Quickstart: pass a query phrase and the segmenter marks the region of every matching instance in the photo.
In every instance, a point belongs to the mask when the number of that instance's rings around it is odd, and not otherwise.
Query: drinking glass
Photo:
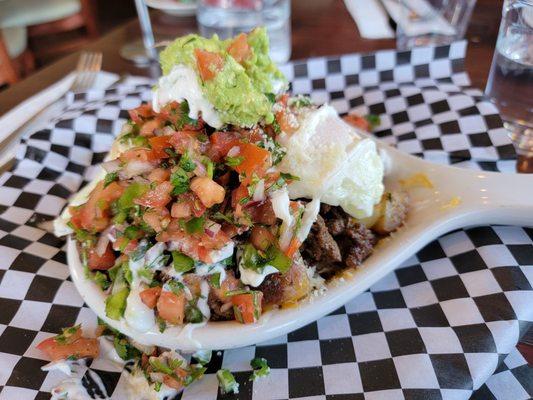
[[[276,63],[284,63],[290,59],[291,49],[290,0],[198,0],[197,19],[201,35],[209,37],[216,33],[220,38],[225,39],[243,32],[248,32],[258,26],[264,26],[267,30],[270,43],[270,56]]]
[[[533,0],[505,0],[503,7],[502,18],[498,37],[487,84],[485,91],[486,96],[497,106],[513,141],[518,154],[517,171],[533,173]]]
[[[436,46],[449,44],[454,41],[463,38],[476,0],[382,0],[386,4],[390,14],[397,23],[397,47],[401,50],[407,50],[417,46],[435,45]]]

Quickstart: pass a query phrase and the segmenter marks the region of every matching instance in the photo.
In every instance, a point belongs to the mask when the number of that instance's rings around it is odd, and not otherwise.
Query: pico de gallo
[[[260,123],[251,128],[228,126],[221,130],[212,129],[200,118],[190,119],[187,102],[172,102],[156,113],[148,103],[130,111],[130,118],[117,141],[127,148],[118,157],[102,164],[107,174],[95,187],[84,204],[70,207],[69,227],[73,230],[87,274],[107,293],[106,310],[108,318],[119,319],[126,315],[134,327],[145,331],[154,320],[163,331],[168,324],[198,323],[208,319],[235,319],[242,323],[256,323],[264,308],[303,297],[310,288],[305,268],[299,260],[298,249],[301,244],[297,235],[305,209],[305,202],[288,201],[287,211],[295,218],[291,227],[285,226],[274,210],[273,200],[297,177],[279,172],[276,167],[285,154],[274,138],[280,129],[290,130],[287,115],[292,112],[287,94],[272,98],[272,108],[277,111],[273,123]],[[288,292],[274,304],[266,303],[260,288],[265,271],[281,275]],[[131,311],[151,312],[155,318],[135,322],[138,316],[128,315],[128,303],[140,303],[131,297],[136,295],[142,304]],[[251,274],[253,278],[243,279],[245,274]]]

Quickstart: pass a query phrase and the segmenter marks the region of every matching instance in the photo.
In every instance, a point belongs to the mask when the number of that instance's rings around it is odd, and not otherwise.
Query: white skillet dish
[[[410,197],[409,212],[404,226],[390,237],[380,242],[371,256],[348,279],[331,281],[323,294],[301,301],[298,307],[265,312],[256,324],[243,325],[235,321],[217,322],[168,328],[161,334],[156,327],[145,333],[136,332],[122,320],[117,322],[105,316],[105,296],[97,285],[85,277],[75,241],[68,237],[68,263],[73,281],[87,305],[104,321],[128,336],[145,345],[153,345],[186,351],[194,351],[198,349],[225,349],[241,347],[262,342],[290,332],[318,319],[340,307],[392,271],[429,242],[454,229],[483,224],[505,224],[525,226],[533,226],[533,176],[504,174],[471,170],[434,164],[404,153],[379,142],[379,146],[388,156],[389,172],[385,182],[397,182],[418,173],[424,173],[434,185],[433,189],[412,187],[408,189]]]

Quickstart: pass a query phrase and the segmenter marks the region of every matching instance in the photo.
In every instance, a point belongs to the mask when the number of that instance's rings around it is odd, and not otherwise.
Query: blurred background
[[[16,74],[3,82],[2,87],[27,76],[68,54],[86,47],[91,42],[130,21],[137,25],[137,14],[134,0],[0,0],[0,28],[2,28],[2,42],[0,46],[0,64],[4,70],[7,63],[11,64]],[[348,3],[341,0],[292,0],[292,28],[300,33],[293,38],[291,58],[296,59],[313,55],[339,54],[348,51],[369,51],[378,48],[391,48],[390,41],[382,39],[366,39],[366,44],[358,41],[358,48],[352,48],[349,43],[340,44],[330,35],[316,35],[315,27],[320,25],[318,20],[330,19],[332,24],[340,20],[347,21],[336,17],[349,13]],[[474,48],[480,42],[495,44],[498,32],[503,0],[477,0],[471,18],[467,21],[466,37]],[[173,15],[169,12],[151,8],[150,14],[156,41],[180,34],[198,30],[195,15]],[[353,19],[347,24],[341,24],[336,28],[342,31],[350,30],[357,36],[357,26]],[[324,46],[315,46],[317,41],[331,43],[330,51],[324,50]],[[314,46],[321,51],[312,51]],[[138,34],[132,32],[132,39]],[[10,60],[5,60],[7,52]],[[312,34],[314,40],[308,40]]]

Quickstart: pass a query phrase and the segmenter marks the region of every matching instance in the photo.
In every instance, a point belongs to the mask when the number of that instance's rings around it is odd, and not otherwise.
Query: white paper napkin
[[[382,0],[384,6],[391,17],[398,25],[405,35],[410,36],[417,36],[429,33],[447,35],[454,35],[456,31],[454,27],[425,0]],[[414,11],[421,17],[417,19],[409,18],[409,9]]]
[[[62,79],[33,96],[24,101],[3,115],[0,119],[0,126],[2,126],[2,130],[0,130],[0,143],[9,142],[2,150],[0,154],[0,168],[10,161],[14,156],[14,148],[19,139],[27,132],[34,132],[45,126],[65,105],[57,102],[67,93],[73,82],[75,77],[75,73],[70,73]],[[108,87],[119,79],[119,75],[102,71],[96,77],[93,87],[99,89],[103,89]],[[28,122],[44,109],[53,105],[53,106],[35,120],[28,124]],[[24,130],[13,137],[14,132],[25,125]]]
[[[388,22],[388,16],[378,0],[344,0],[347,8],[357,25],[360,34],[363,38],[372,39],[394,38],[394,32]]]

